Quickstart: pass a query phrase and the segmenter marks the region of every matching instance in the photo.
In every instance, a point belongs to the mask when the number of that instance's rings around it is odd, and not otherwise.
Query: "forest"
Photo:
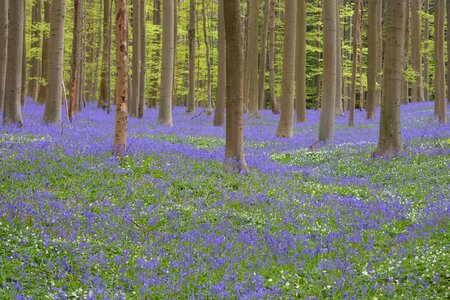
[[[450,0],[0,0],[0,299],[450,299],[450,126],[448,122],[450,102]]]

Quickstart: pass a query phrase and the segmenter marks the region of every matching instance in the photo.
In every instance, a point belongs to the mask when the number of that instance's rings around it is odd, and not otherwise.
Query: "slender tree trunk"
[[[50,72],[49,74],[50,54],[50,37],[45,35],[43,36],[42,57],[41,64],[42,68],[41,71],[41,77],[45,80],[45,84],[40,84],[38,94],[37,102],[40,104],[45,104],[48,99],[49,78]],[[50,29],[51,1],[44,1],[44,21]]]
[[[369,21],[368,36],[369,36],[368,40],[369,44],[368,49],[368,68],[367,72],[368,90],[367,96],[366,115],[366,119],[373,120],[375,117],[375,108],[377,100],[376,101],[377,94],[376,96],[378,70],[377,66],[378,54],[378,19],[378,7],[382,0],[369,0],[368,17]]]
[[[360,12],[360,16],[358,20],[358,24],[357,29],[358,29],[359,49],[359,76],[360,82],[359,97],[360,95],[359,102],[359,107],[360,111],[362,111],[364,107],[364,95],[363,72],[364,59],[363,58],[363,46],[362,33],[363,27],[362,29],[363,8],[363,3],[361,2],[360,8],[361,8]]]
[[[435,25],[435,35],[435,53],[434,57],[435,61],[434,81],[435,95],[435,116],[437,120],[441,123],[447,123],[446,104],[445,77],[445,68],[444,45],[444,29],[446,5],[445,0],[436,0],[435,3],[434,13]]]
[[[98,108],[106,110],[109,114],[110,110],[110,100],[111,96],[110,89],[110,81],[111,59],[111,15],[112,11],[111,0],[104,0],[103,31],[103,36],[104,42],[103,44],[101,76],[100,85],[100,93],[98,105]]]
[[[9,2],[8,16],[9,22],[8,26],[7,59],[4,106],[3,109],[3,125],[10,125],[15,124],[21,126],[23,122],[21,112],[22,80],[23,47],[24,47],[23,39],[25,19],[24,4],[24,0],[17,0]]]
[[[357,0],[355,4],[355,13],[353,19],[353,36],[352,59],[352,69],[351,90],[349,108],[349,118],[348,122],[349,126],[354,126],[354,118],[356,98],[356,76],[358,56],[358,45],[360,42],[360,30],[359,25],[361,24],[360,19],[361,21],[361,8],[362,4],[361,0]]]
[[[410,38],[409,31],[409,27],[410,5],[410,1],[412,0],[404,0],[406,5],[405,8],[406,9],[405,26],[404,25],[405,30],[404,34],[405,34],[404,42],[405,44],[403,49],[404,51],[403,56],[405,57],[404,62],[404,73],[409,67],[409,60],[408,55],[409,51],[409,42]],[[408,104],[409,102],[409,85],[407,81],[406,80],[405,76],[402,76],[402,104]]]
[[[296,59],[296,114],[298,123],[305,122],[306,120],[306,28],[306,4],[304,0],[300,0],[297,4],[297,21],[296,54],[297,52]]]
[[[293,135],[293,125],[294,95],[295,64],[296,30],[297,0],[286,0],[285,5],[285,24],[284,38],[283,69],[282,86],[281,109],[280,119],[276,135],[279,137],[284,137],[291,138]]]
[[[174,7],[173,5],[174,11],[174,24],[173,26],[174,30],[173,58],[173,74],[172,78],[173,82],[172,95],[172,107],[171,109],[177,105],[177,83],[176,79],[177,65],[177,46],[178,24],[178,0],[174,0]]]
[[[83,0],[74,0],[74,22],[72,52],[71,74],[70,83],[70,92],[69,103],[68,116],[70,121],[72,121],[77,110],[77,105],[79,101],[77,92],[78,86],[81,82],[80,77],[80,69],[82,69],[81,63],[82,33],[83,21],[82,17],[83,9]]]
[[[5,41],[2,43],[0,43],[0,112],[3,111],[4,102],[6,90],[5,89],[7,62],[8,28],[8,1],[0,1],[0,41]]]
[[[261,54],[259,64],[259,71],[258,94],[258,106],[259,110],[263,110],[265,107],[265,90],[266,74],[267,50],[268,28],[269,23],[270,5],[270,0],[265,0],[264,13],[264,18],[263,23],[261,29]]]
[[[203,27],[204,37],[206,51],[207,71],[207,92],[208,100],[207,115],[211,115],[213,110],[212,109],[212,101],[211,82],[211,64],[210,51],[209,38],[207,32],[207,25],[206,27],[207,18],[205,2],[205,0],[202,0]]]
[[[152,75],[150,79],[150,90],[149,107],[155,108],[158,100],[159,81],[160,77],[155,75],[159,73],[160,68],[161,64],[161,51],[160,47],[161,41],[161,34],[157,33],[153,41],[154,45],[158,45],[158,47],[154,47],[152,55],[151,70],[152,68]],[[161,23],[161,0],[153,0],[153,25],[160,27]]]
[[[378,85],[376,91],[375,106],[376,108],[380,107],[381,103],[382,92],[382,85],[383,79],[382,75],[383,69],[383,31],[382,27],[383,11],[383,1],[379,1],[377,8],[377,16],[378,14],[377,21],[377,61],[376,65],[377,69],[377,83]]]
[[[421,11],[420,0],[412,0],[411,5],[411,59],[412,69],[416,74],[414,83],[412,89],[412,102],[422,102],[423,100],[422,78],[421,67],[422,63],[421,58],[421,27],[422,29],[420,11]]]
[[[323,84],[322,88],[323,98],[320,115],[319,132],[319,141],[326,143],[333,143],[334,119],[335,115],[336,73],[336,10],[337,0],[330,0],[322,2],[324,23],[323,34],[324,32],[323,57]]]
[[[219,0],[219,16],[218,51],[218,75],[217,92],[215,112],[214,119],[214,126],[223,126],[224,124],[225,105],[226,87],[226,49],[225,34],[224,11],[224,0]]]
[[[336,9],[336,44],[336,86],[335,107],[335,111],[336,115],[343,115],[342,96],[342,83],[343,79],[342,68],[342,49],[341,34],[341,30],[340,21],[341,23],[340,14],[340,4],[341,0],[337,0]]]
[[[269,28],[269,66],[270,78],[269,82],[270,94],[271,109],[273,114],[280,114],[280,109],[276,98],[275,91],[275,0],[270,0]]]
[[[138,113],[138,103],[140,96],[139,94],[140,90],[140,53],[141,48],[140,45],[140,16],[140,0],[133,0],[133,9],[132,22],[133,40],[132,47],[133,51],[132,62],[132,92],[131,96],[129,100],[129,113],[131,117],[137,117]]]
[[[428,50],[429,52],[430,32],[430,23],[428,18],[425,18],[424,35],[424,41],[425,39],[424,48],[423,61],[424,69],[423,67],[424,89],[424,100],[426,101],[430,101],[429,88],[429,55]],[[429,0],[425,0],[424,3],[424,12],[429,15]]]
[[[48,99],[45,104],[44,118],[43,120],[45,124],[50,123],[61,123],[61,109],[62,87],[64,76],[64,35],[65,23],[66,5],[65,0],[53,0],[51,10],[50,48],[49,71]]]
[[[244,127],[243,108],[243,77],[242,79],[244,58],[243,51],[243,36],[241,15],[240,4],[240,0],[224,0],[224,12],[226,43],[226,74],[227,90],[226,95],[227,99],[226,104],[226,132],[225,155],[225,169],[232,171],[246,171],[247,169],[244,152],[244,138],[243,131]]]
[[[140,27],[140,68],[141,66],[140,75],[140,80],[138,106],[138,118],[143,118],[145,106],[145,93],[146,71],[146,29],[145,10],[146,12],[145,5],[145,0],[139,0],[140,2]]]
[[[246,63],[247,61],[248,79],[248,99],[246,99],[248,106],[248,113],[250,117],[254,117],[259,118],[258,99],[258,19],[259,9],[258,0],[249,0],[249,8],[248,31],[248,41],[247,56]]]
[[[21,97],[20,95],[21,102],[21,106],[24,106],[26,101],[27,85],[27,60],[26,37],[25,28],[24,28],[22,36],[23,40],[22,59],[22,69],[21,90]],[[23,1],[23,5],[24,7],[23,9],[25,13],[25,0]],[[25,20],[24,23],[25,25]]]
[[[384,67],[384,81],[382,95],[380,122],[379,139],[376,151],[376,155],[389,157],[397,153],[402,151],[402,139],[400,131],[400,103],[403,72],[404,47],[405,31],[405,0],[391,0],[387,2],[387,11],[385,21],[385,25],[384,42],[385,46]]]
[[[127,23],[126,0],[115,0],[115,10],[116,22],[115,26],[116,38],[116,63],[117,67],[116,88],[116,106],[115,127],[114,142],[115,154],[122,155],[125,150],[127,137],[128,113],[128,52]]]
[[[174,21],[175,23],[174,14],[174,0],[163,0],[163,28],[162,37],[163,41],[162,50],[161,84],[161,93],[158,120],[158,124],[169,126],[172,126],[172,102],[174,65]]]
[[[28,86],[28,94],[32,99],[36,101],[38,96],[39,80],[40,75],[41,77],[41,66],[40,61],[37,56],[34,55],[30,62],[31,66],[29,75],[30,75]],[[33,3],[32,14],[32,36],[31,49],[38,49],[42,47],[41,30],[37,26],[41,21],[41,0],[38,0]]]
[[[195,88],[195,73],[196,51],[196,31],[195,33],[196,25],[196,0],[190,0],[189,23],[188,31],[189,49],[189,83],[188,100],[186,112],[192,114],[196,113]]]
[[[447,6],[447,58],[450,58],[450,0],[447,0],[446,4]],[[450,64],[447,60],[447,95],[450,94]],[[447,101],[450,105],[450,97],[447,96]],[[444,106],[445,108],[445,103]]]

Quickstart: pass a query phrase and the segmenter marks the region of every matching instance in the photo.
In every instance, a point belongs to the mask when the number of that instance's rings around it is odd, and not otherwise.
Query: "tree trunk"
[[[306,28],[306,5],[305,0],[300,0],[297,4],[297,17],[296,50],[297,55],[296,56],[296,114],[298,123],[306,121]]]
[[[421,67],[422,63],[421,58],[421,27],[422,29],[421,21],[421,17],[419,12],[421,11],[420,0],[412,0],[411,5],[411,59],[412,69],[416,74],[414,83],[412,89],[412,102],[422,102],[423,100],[422,78],[421,73]]]
[[[102,60],[101,76],[100,83],[100,94],[98,104],[98,108],[106,110],[109,114],[110,110],[110,100],[111,96],[110,89],[110,81],[111,59],[111,17],[112,11],[111,0],[104,0],[103,31],[103,37],[104,41],[103,45]]]
[[[267,50],[268,28],[269,23],[270,5],[270,0],[265,0],[264,13],[264,18],[263,23],[261,29],[261,54],[259,64],[259,71],[258,94],[258,109],[262,111],[265,107],[265,90],[266,74]]]
[[[196,51],[196,33],[195,31],[196,27],[195,22],[196,24],[196,9],[195,5],[197,0],[190,0],[189,23],[188,31],[189,49],[189,83],[188,100],[186,112],[194,114],[196,113],[195,88],[195,73]]]
[[[354,118],[356,98],[356,77],[358,54],[358,45],[360,42],[360,33],[361,29],[359,28],[361,17],[361,7],[362,5],[361,0],[357,0],[355,4],[355,12],[353,18],[353,36],[352,59],[352,69],[351,90],[349,108],[349,115],[348,126],[354,126]]]
[[[6,79],[7,59],[8,23],[8,1],[0,1],[0,40],[5,42],[0,43],[0,112],[4,111],[3,110],[5,95],[5,83]]]
[[[151,69],[152,69],[150,81],[150,88],[149,107],[154,108],[158,100],[159,81],[160,77],[154,74],[159,74],[161,63],[161,51],[160,47],[161,39],[161,34],[158,32],[155,36],[153,41],[154,45],[158,45],[158,47],[154,47],[152,55]],[[161,0],[153,0],[153,25],[160,27],[161,23]]]
[[[450,0],[447,0],[447,4],[446,2],[447,8],[447,58],[450,58]],[[450,63],[447,62],[447,94],[450,94]],[[450,105],[450,97],[447,96],[447,101]]]
[[[342,70],[342,44],[341,40],[340,11],[340,4],[341,0],[337,0],[336,9],[336,48],[336,84],[335,107],[335,111],[336,115],[343,115],[342,94],[342,83],[343,79]]]
[[[70,83],[70,92],[69,103],[68,116],[70,121],[72,121],[77,110],[77,105],[80,100],[76,97],[80,95],[77,93],[78,85],[81,84],[80,76],[80,72],[78,72],[82,69],[81,62],[82,35],[83,21],[82,17],[83,9],[83,0],[74,0],[74,22],[72,52],[71,74]]]
[[[389,157],[397,153],[402,151],[402,140],[400,130],[400,105],[403,71],[404,48],[405,30],[405,12],[406,4],[404,0],[391,0],[387,2],[387,9],[385,23],[384,43],[385,47],[384,66],[384,81],[382,95],[380,122],[379,139],[377,148],[375,154],[384,157]]]
[[[248,31],[247,56],[246,63],[247,61],[248,79],[248,99],[244,100],[248,102],[248,113],[249,117],[254,117],[259,118],[258,99],[258,21],[259,9],[258,0],[249,0],[249,8]]]
[[[286,0],[285,5],[284,39],[283,68],[282,86],[281,109],[280,119],[276,135],[279,137],[284,137],[291,138],[293,135],[293,125],[294,95],[295,64],[296,30],[297,0]]]
[[[223,126],[224,124],[225,105],[226,87],[226,49],[225,34],[224,11],[224,0],[219,0],[219,16],[218,51],[218,76],[217,91],[215,112],[214,119],[214,126]]]
[[[383,67],[383,31],[382,27],[383,11],[383,1],[379,1],[379,5],[377,5],[377,16],[378,14],[377,21],[377,61],[376,65],[377,69],[377,81],[378,85],[376,91],[376,96],[375,107],[380,107],[381,103],[383,79],[382,75]]]
[[[50,54],[50,36],[43,35],[43,40],[42,52],[41,67],[41,77],[45,80],[45,84],[40,84],[38,94],[37,102],[40,104],[44,104],[48,101],[49,78],[50,72],[49,74]],[[49,29],[50,27],[51,5],[51,1],[44,1],[44,21],[47,25]]]
[[[138,106],[138,118],[143,118],[145,106],[145,93],[146,71],[146,31],[145,0],[140,0],[140,9],[139,15],[140,14],[139,20],[140,18],[140,68],[141,66],[140,73],[140,80]]]
[[[424,33],[424,39],[425,41],[424,46],[423,63],[424,67],[423,71],[424,91],[424,100],[426,101],[430,101],[429,88],[429,52],[428,54],[429,49],[430,35],[430,23],[428,18],[425,18]],[[424,3],[424,12],[429,15],[429,0],[425,0]]]
[[[40,75],[41,77],[41,65],[40,61],[36,55],[34,54],[30,62],[31,66],[29,76],[30,76],[28,84],[28,94],[32,99],[36,101],[38,96],[39,80]],[[32,14],[32,37],[31,48],[35,50],[42,48],[41,30],[37,26],[41,21],[41,0],[38,0],[33,3]]]
[[[224,0],[224,14],[226,42],[226,76],[227,88],[226,95],[227,99],[226,104],[226,133],[225,156],[225,167],[227,170],[241,172],[247,170],[247,166],[244,153],[244,138],[243,131],[244,127],[243,108],[243,65],[244,61],[243,48],[243,36],[240,5],[240,0]]]
[[[129,113],[131,117],[137,117],[138,113],[138,104],[140,97],[139,93],[140,93],[140,55],[141,50],[140,43],[140,36],[141,38],[140,29],[140,6],[140,0],[133,0],[133,9],[132,22],[133,40],[132,47],[133,51],[132,62],[132,92],[131,96],[129,100]]]
[[[405,59],[404,60],[404,65],[403,69],[404,73],[407,69],[408,71],[409,62],[408,58],[409,48],[409,39],[410,41],[409,32],[409,27],[410,5],[410,1],[412,0],[404,0],[406,5],[405,7],[406,11],[406,15],[404,21],[405,21],[405,25],[404,26],[405,30],[404,34],[405,36],[404,41],[404,45],[403,49],[404,51],[403,55]],[[405,78],[405,76],[402,76],[402,96],[401,98],[402,104],[408,104],[409,102],[409,85]]]
[[[367,120],[373,120],[375,117],[375,108],[377,100],[376,101],[377,93],[376,95],[378,71],[377,67],[378,53],[378,16],[378,7],[381,3],[381,0],[369,0],[368,17],[369,21],[368,34],[368,40],[369,44],[368,49],[368,68],[367,72],[368,90],[367,96],[366,115]]]
[[[319,127],[319,141],[327,144],[333,142],[334,121],[335,113],[336,78],[336,10],[337,0],[330,0],[322,2],[324,23],[323,34],[324,34],[323,55],[323,67],[322,102]]]
[[[279,114],[280,112],[278,102],[276,98],[275,91],[275,0],[270,0],[269,26],[269,71],[270,75],[269,83],[271,108],[273,114]]]
[[[116,35],[116,63],[117,67],[116,88],[116,108],[115,125],[114,144],[115,154],[122,155],[125,150],[127,135],[128,113],[128,64],[127,25],[126,0],[115,0],[115,7],[116,23],[115,27]]]
[[[445,69],[444,46],[444,29],[446,5],[445,0],[436,0],[435,3],[434,15],[435,21],[435,49],[435,57],[434,55],[435,63],[434,79],[435,97],[435,116],[437,120],[441,123],[447,123],[446,106],[445,76]]]
[[[23,70],[22,66],[23,60],[24,39],[23,39],[25,19],[24,4],[24,0],[17,0],[9,2],[8,17],[9,21],[8,28],[7,57],[7,61],[5,87],[5,94],[3,112],[3,125],[10,125],[15,124],[21,126],[23,122],[21,112],[22,79],[22,74]]]
[[[161,85],[161,91],[158,120],[158,124],[169,126],[172,126],[172,102],[174,65],[174,0],[163,0],[163,25],[162,38],[163,42],[162,49]]]
[[[207,92],[208,100],[207,115],[211,115],[212,113],[212,102],[211,83],[211,64],[210,51],[209,38],[207,32],[207,25],[206,27],[207,18],[205,2],[205,0],[202,0],[203,27],[204,37],[206,51],[207,73]]]
[[[65,0],[52,0],[51,13],[50,46],[49,69],[49,73],[48,98],[45,104],[44,118],[43,120],[45,124],[52,123],[61,123],[61,110],[62,88],[64,77],[64,37],[65,21],[66,5]]]

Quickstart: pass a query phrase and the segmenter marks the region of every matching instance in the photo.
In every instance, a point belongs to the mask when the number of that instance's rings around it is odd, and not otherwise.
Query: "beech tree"
[[[377,95],[376,91],[378,82],[377,83],[378,71],[377,62],[379,54],[378,51],[378,16],[379,18],[378,9],[381,4],[382,0],[373,0],[369,1],[368,16],[369,20],[368,37],[369,44],[368,51],[368,71],[367,69],[368,91],[367,93],[366,118],[372,121],[375,117],[375,110],[377,99]]]
[[[41,104],[47,103],[49,86],[48,84],[49,82],[49,78],[50,56],[50,36],[44,35],[43,40],[41,60],[41,78],[43,81],[39,86],[37,102]],[[50,29],[51,2],[49,0],[44,0],[44,22]]]
[[[241,15],[240,0],[224,0],[224,15],[226,43],[226,80],[227,84],[226,93],[226,130],[225,153],[225,169],[232,171],[246,171],[247,169],[244,152],[244,140],[243,129],[244,125],[243,110],[243,66],[244,61],[243,46],[243,35]]]
[[[421,72],[422,61],[421,56],[421,45],[422,41],[421,36],[421,29],[420,0],[412,0],[411,5],[411,63],[412,69],[415,74],[414,82],[412,88],[412,102],[419,102],[423,101],[422,73]]]
[[[22,65],[23,61],[24,41],[23,37],[25,20],[24,4],[24,0],[15,0],[9,2],[8,17],[9,21],[8,28],[7,59],[5,89],[6,93],[5,92],[3,115],[3,125],[13,124],[22,125],[21,105],[22,87],[22,74],[23,70]]]
[[[140,0],[133,0],[132,28],[133,34],[133,43],[132,47],[133,51],[132,62],[132,76],[131,99],[129,99],[129,110],[130,116],[134,117],[138,117],[138,110],[140,95],[140,80],[141,78],[140,73],[141,67],[140,69],[141,47],[140,43],[141,33],[140,11],[141,9],[140,4]]]
[[[296,56],[296,110],[297,122],[306,122],[306,34],[307,30],[306,21],[306,4],[304,0],[300,0],[297,4],[297,16],[296,51],[297,55]]]
[[[32,11],[32,21],[31,44],[31,49],[37,49],[41,48],[42,41],[41,38],[41,30],[39,29],[39,25],[41,21],[41,7],[42,0],[37,0],[33,2]],[[41,75],[41,65],[40,61],[37,56],[38,55],[33,55],[30,62],[30,67],[28,85],[28,94],[32,99],[37,100],[39,84],[39,79]]]
[[[186,113],[196,113],[195,88],[195,78],[196,44],[196,31],[195,33],[196,25],[196,0],[190,0],[189,21],[188,33],[189,49],[189,86],[187,106]]]
[[[403,60],[405,32],[405,19],[406,15],[405,10],[406,4],[404,0],[391,0],[387,2],[385,23],[384,46],[385,44],[384,65],[383,71],[384,77],[384,81],[382,95],[379,136],[377,148],[375,154],[379,156],[388,157],[403,151],[402,139],[400,129],[400,102],[402,94]]]
[[[5,41],[0,44],[0,112],[3,111],[3,106],[5,94],[5,82],[6,78],[7,58],[8,24],[8,1],[0,1],[0,41]]]
[[[103,40],[102,63],[100,85],[100,92],[98,104],[98,108],[106,109],[109,114],[110,108],[110,101],[111,96],[110,89],[110,81],[111,59],[111,12],[112,14],[111,0],[104,0],[103,13]]]
[[[435,65],[434,72],[435,104],[435,116],[437,120],[441,123],[447,123],[446,104],[445,77],[444,37],[444,29],[446,5],[445,0],[436,0],[435,3],[434,15],[435,23],[434,27],[435,31],[434,36],[435,50],[434,61]]]
[[[216,99],[216,103],[214,119],[214,126],[223,126],[224,124],[225,103],[226,89],[226,47],[225,34],[224,11],[224,0],[219,0],[219,7],[218,5],[219,15],[218,22],[219,22],[218,45],[218,78]]]
[[[49,68],[48,98],[45,103],[44,123],[61,123],[61,107],[63,87],[64,71],[64,35],[66,7],[65,0],[53,0],[51,6],[50,39]]]
[[[75,112],[77,111],[77,105],[81,96],[79,86],[81,83],[81,76],[82,68],[81,64],[82,60],[82,28],[83,23],[82,19],[83,7],[83,0],[74,0],[74,23],[72,53],[71,73],[70,84],[69,109],[68,110],[69,120],[73,120]]]
[[[244,100],[248,103],[248,113],[250,117],[259,117],[258,100],[258,19],[259,9],[258,0],[249,0],[249,4],[248,11],[249,15],[248,19],[247,40],[247,52],[246,65],[248,77],[247,77],[245,82],[247,91],[245,94],[249,98]]]

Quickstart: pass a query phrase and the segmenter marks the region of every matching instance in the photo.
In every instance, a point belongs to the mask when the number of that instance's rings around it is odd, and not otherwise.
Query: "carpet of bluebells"
[[[325,298],[376,299],[450,299],[450,125],[439,125],[433,119],[433,103],[412,104],[402,107],[402,131],[405,153],[390,160],[372,158],[378,137],[378,121],[367,121],[363,112],[357,112],[354,129],[346,126],[347,117],[337,116],[334,145],[308,149],[317,139],[318,111],[308,111],[308,122],[295,125],[294,139],[288,140],[275,137],[278,119],[268,111],[262,113],[262,119],[246,119],[245,149],[250,171],[242,176],[223,171],[225,129],[211,126],[213,117],[202,114],[194,118],[181,108],[174,109],[174,127],[168,128],[156,125],[157,111],[148,109],[143,120],[130,119],[127,154],[121,160],[111,155],[115,114],[108,115],[91,104],[70,124],[42,126],[43,108],[28,101],[23,111],[24,128],[0,127],[0,299],[57,299],[172,299],[176,298],[203,299],[237,298],[242,299],[280,298],[321,299]]]

